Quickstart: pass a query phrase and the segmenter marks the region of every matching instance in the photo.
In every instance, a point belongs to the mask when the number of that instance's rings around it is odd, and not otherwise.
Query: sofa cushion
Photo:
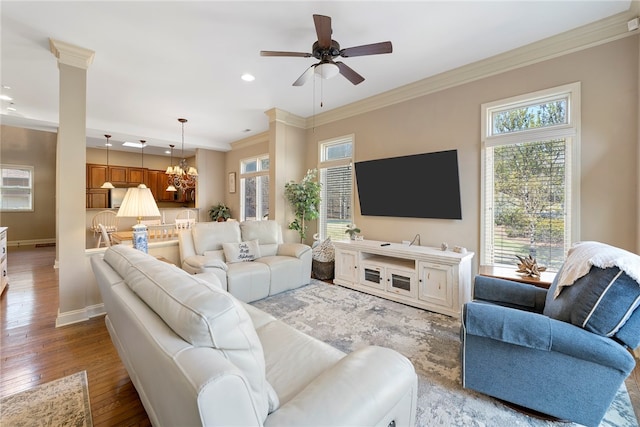
[[[251,240],[238,243],[223,243],[223,249],[225,257],[227,263],[245,262],[252,261],[260,257],[260,248],[257,240]]]
[[[640,284],[616,267],[603,269],[593,266],[587,274],[579,278],[570,286],[565,287],[556,298],[552,297],[559,283],[557,277],[549,290],[545,303],[544,314],[552,318],[570,323],[602,336],[613,337],[640,305]]]
[[[237,243],[241,242],[240,229],[238,222],[234,221],[229,221],[225,222],[204,222],[196,223],[192,230],[195,251],[199,255],[204,255],[204,251],[209,251],[222,250],[222,243]]]
[[[277,254],[278,244],[282,243],[281,227],[275,220],[264,220],[260,221],[255,220],[243,221],[240,225],[242,241],[258,240],[262,256],[271,256]]]
[[[246,377],[259,414],[265,420],[269,409],[269,386],[266,382],[265,363],[263,349],[250,317],[239,301],[230,294],[209,283],[174,266],[157,260],[152,256],[123,245],[115,245],[106,251],[104,260],[123,277],[127,286],[157,314],[180,337],[194,346],[211,347],[221,351],[227,359],[242,371]]]

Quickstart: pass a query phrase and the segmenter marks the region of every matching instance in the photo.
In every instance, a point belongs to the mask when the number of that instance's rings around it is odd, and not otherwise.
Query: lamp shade
[[[117,213],[117,217],[136,217],[139,223],[143,217],[157,217],[161,216],[158,208],[150,189],[143,184],[141,184],[136,187],[128,188],[120,207]]]

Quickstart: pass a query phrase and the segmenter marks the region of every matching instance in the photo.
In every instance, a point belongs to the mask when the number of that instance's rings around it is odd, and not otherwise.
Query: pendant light
[[[144,149],[146,145],[146,140],[140,140],[141,150],[141,169],[144,170]],[[145,188],[147,188],[143,181],[141,182],[139,186],[139,187],[142,186]],[[142,178],[144,181],[144,172],[142,175],[143,178]]]
[[[170,158],[170,165],[167,169],[165,173],[170,176],[169,177],[169,184],[167,187],[165,191],[170,192],[176,192],[177,190],[173,184],[174,167],[173,164],[173,153],[174,145],[170,144],[171,157]]]
[[[104,136],[106,137],[107,143],[106,141],[107,156],[106,177],[106,181],[102,184],[101,188],[104,189],[111,189],[115,188],[108,178],[110,178],[109,157],[109,149],[110,145],[109,138],[111,138],[111,135],[105,134]]]

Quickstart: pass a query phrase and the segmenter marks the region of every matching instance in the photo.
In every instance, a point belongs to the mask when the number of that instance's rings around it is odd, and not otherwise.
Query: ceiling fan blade
[[[309,78],[313,76],[314,72],[314,70],[317,64],[314,64],[307,69],[293,84],[293,86],[300,86],[304,85]]]
[[[283,57],[281,56],[288,57],[305,57],[305,58],[314,56],[310,53],[296,52],[273,51],[272,51],[260,51],[260,55],[263,56],[278,56]]]
[[[356,72],[351,68],[342,62],[338,61],[334,63],[338,66],[341,75],[342,74],[345,78],[347,78],[352,84],[356,85],[360,83],[366,79]]]
[[[318,39],[318,46],[321,48],[329,48],[331,45],[332,30],[331,25],[331,18],[327,16],[314,14],[313,17],[317,35]]]
[[[345,57],[350,57],[379,54],[392,53],[392,44],[389,40],[385,42],[383,42],[353,47],[342,49],[340,52],[340,56]]]

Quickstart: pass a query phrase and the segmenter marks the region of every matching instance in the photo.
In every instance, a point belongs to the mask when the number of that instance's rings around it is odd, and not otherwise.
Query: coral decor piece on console
[[[522,273],[528,277],[532,277],[539,278],[542,272],[546,271],[546,267],[542,266],[538,266],[536,259],[529,255],[527,257],[523,257],[516,255],[519,260],[517,272]]]

